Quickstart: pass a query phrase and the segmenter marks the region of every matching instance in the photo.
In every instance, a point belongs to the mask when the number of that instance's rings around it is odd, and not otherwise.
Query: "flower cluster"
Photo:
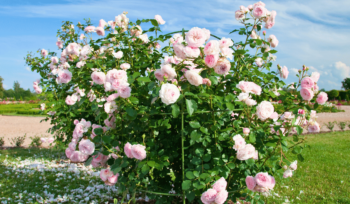
[[[33,83],[33,87],[36,93],[39,94],[43,91],[42,90],[39,86],[39,82],[41,81],[38,80],[34,82]]]
[[[146,158],[146,153],[147,155],[145,148],[146,150],[146,147],[142,145],[138,144],[134,145],[132,145],[128,142],[127,142],[124,147],[124,151],[125,155],[129,158],[134,158],[141,161],[142,160]]]
[[[227,181],[222,177],[214,183],[211,188],[204,192],[201,197],[201,201],[205,204],[224,204],[228,197],[228,192],[226,189],[227,185]]]
[[[119,174],[120,173],[113,174],[113,172],[109,169],[102,169],[100,172],[100,176],[101,180],[105,182],[106,185],[110,185],[111,186],[116,184],[118,180]]]
[[[273,176],[268,175],[268,173],[265,173],[261,172],[257,174],[256,175],[255,177],[249,176],[247,176],[245,180],[248,189],[254,192],[268,192],[268,191],[273,189],[275,185],[275,180]]]
[[[256,160],[257,158],[258,160],[258,152],[253,145],[249,144],[246,144],[246,142],[244,138],[240,135],[238,134],[233,137],[235,144],[233,147],[233,149],[237,151],[237,159],[242,160],[246,160],[252,158]]]
[[[293,170],[294,172],[297,168],[297,161],[295,161],[291,163],[289,167],[286,166],[286,164],[283,168],[285,169],[285,173],[284,171],[283,176],[285,178],[292,177],[293,173]]]

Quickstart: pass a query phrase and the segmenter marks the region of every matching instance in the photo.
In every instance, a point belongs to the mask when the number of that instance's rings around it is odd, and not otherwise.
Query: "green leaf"
[[[139,100],[135,97],[129,97],[129,99],[132,103],[137,104],[139,104]]]
[[[94,133],[97,135],[101,135],[103,133],[103,129],[101,128],[96,128],[95,130],[94,128]]]
[[[234,104],[227,102],[226,104],[227,108],[231,111],[233,111],[235,108]]]
[[[180,113],[180,109],[178,105],[176,104],[172,104],[171,106],[172,110],[172,114],[174,118],[177,118]]]
[[[121,171],[122,167],[118,166],[120,165],[114,164],[111,166],[111,169],[113,172],[115,174]]]
[[[136,79],[138,80],[136,81],[145,82],[151,82],[150,78],[148,77],[140,77]]]
[[[156,166],[156,162],[154,161],[148,161],[147,164],[151,167],[155,167]]]
[[[205,134],[209,133],[208,132],[208,129],[203,127],[200,127],[200,131],[204,133]]]
[[[227,165],[230,169],[234,169],[235,168],[235,164],[234,163],[230,163]]]
[[[190,121],[189,123],[192,128],[199,128],[200,127],[200,123],[196,121]]]
[[[130,107],[127,107],[126,110],[127,114],[132,117],[136,117],[137,113],[138,112]]]
[[[192,184],[190,180],[185,180],[184,182],[183,180],[182,186],[182,190],[189,190],[191,186],[191,184]]]
[[[249,137],[249,139],[251,143],[255,143],[256,139],[255,134],[250,134]]]
[[[200,176],[201,179],[205,179],[211,176],[209,175],[211,174],[206,173],[202,173]]]
[[[218,84],[218,80],[217,77],[213,76],[212,76],[208,78],[210,79],[210,80],[213,85],[217,85]]]
[[[148,165],[144,164],[141,169],[142,174],[147,174],[148,173],[150,169]]]
[[[251,158],[247,160],[244,161],[250,166],[253,166],[255,164],[255,160]]]
[[[209,154],[205,154],[203,158],[203,161],[207,162],[210,161],[211,157],[211,155]]]
[[[187,172],[186,173],[186,177],[189,179],[194,179],[195,177],[193,173],[194,172],[189,171]]]
[[[104,143],[109,144],[111,141],[111,137],[109,136],[103,136],[102,139]]]
[[[204,153],[204,149],[202,148],[197,148],[195,151],[195,152],[198,156],[202,157]]]
[[[91,163],[93,159],[93,157],[91,157],[85,162],[85,166],[89,166]]]
[[[303,130],[303,128],[299,126],[296,126],[297,132],[298,135],[302,134]]]
[[[304,161],[304,157],[300,154],[297,155],[299,156],[297,156],[299,161],[303,162]]]
[[[190,202],[194,200],[195,198],[195,192],[191,191],[193,192],[186,193],[186,197]]]
[[[195,101],[193,100],[186,99],[186,108],[189,115],[191,116],[196,109],[197,109],[197,105]]]
[[[150,19],[151,22],[153,26],[157,27],[158,26],[160,25],[158,23],[157,20],[153,19]]]
[[[193,171],[193,173],[195,177],[199,177],[199,172],[197,171]]]

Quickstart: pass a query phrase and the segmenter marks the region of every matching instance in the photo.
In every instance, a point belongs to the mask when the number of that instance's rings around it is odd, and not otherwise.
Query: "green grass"
[[[23,116],[37,116],[44,117],[48,116],[46,115],[45,114],[48,111],[44,111],[44,115],[43,112],[39,109],[37,109],[41,107],[40,106],[39,104],[1,104],[0,107],[0,114],[4,115]]]
[[[17,114],[16,112],[13,112],[9,113],[4,113],[0,115],[9,116],[20,116],[35,117],[46,117],[49,115],[33,115],[21,114]]]
[[[306,161],[302,162],[298,162],[298,169],[293,173],[293,177],[280,180],[276,179],[276,186],[273,192],[282,197],[268,198],[268,203],[281,203],[285,202],[286,198],[292,203],[350,203],[350,172],[349,168],[350,164],[350,131],[346,131],[344,132],[337,132],[320,134],[308,135],[307,143],[312,147],[304,150],[303,155]]]

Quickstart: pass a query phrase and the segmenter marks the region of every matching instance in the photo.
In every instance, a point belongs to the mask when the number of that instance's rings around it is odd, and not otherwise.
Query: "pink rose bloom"
[[[306,77],[304,78],[303,78],[301,82],[301,86],[302,88],[306,88],[310,89],[314,87],[314,82],[312,78],[310,77]]]
[[[252,89],[251,83],[244,81],[240,81],[236,86],[236,88],[240,89],[241,91],[245,93],[249,93]]]
[[[267,40],[273,48],[277,47],[279,42],[275,35],[270,35]]]
[[[256,113],[259,119],[261,120],[265,120],[269,118],[274,112],[274,108],[272,104],[270,102],[266,101],[262,101],[257,107],[256,109]]]
[[[273,176],[270,176],[270,181],[271,181],[269,186],[267,187],[272,190],[274,187],[276,182],[275,181],[275,180]]]
[[[267,22],[266,20],[265,28],[268,29],[272,28],[273,27],[275,23],[276,11],[271,11],[269,16],[268,17]]]
[[[247,82],[251,85],[249,85],[251,88],[251,92],[256,95],[260,95],[262,91],[262,88],[258,85],[253,82]]]
[[[108,177],[107,181],[109,181],[104,184],[109,185],[111,186],[116,184],[118,180],[119,174],[118,172],[116,175],[113,175],[109,177]]]
[[[243,128],[243,134],[245,135],[249,135],[250,131],[250,129],[248,128]]]
[[[200,54],[200,49],[196,47],[194,47],[186,46],[183,51],[184,51],[185,55],[190,58],[197,58]]]
[[[188,33],[186,35],[185,39],[188,45],[188,46],[195,47],[200,47],[205,43],[207,36],[202,29],[198,28],[199,27],[195,27],[191,29],[190,29]]]
[[[84,162],[88,159],[89,155],[82,154],[82,153],[78,151],[74,151],[71,156],[70,159],[72,162]]]
[[[129,98],[131,95],[131,88],[128,86],[120,86],[117,90],[118,93],[120,97],[125,98]]]
[[[100,19],[99,23],[99,27],[103,27],[102,28],[106,26],[107,26],[107,22],[103,19]]]
[[[44,49],[41,50],[41,54],[44,58],[45,57],[48,55],[48,51]]]
[[[205,78],[202,80],[204,85],[211,86],[211,82],[210,79],[206,78]]]
[[[64,69],[66,70],[60,70],[58,73],[58,83],[69,83],[71,81],[72,77],[72,73],[68,70]]]
[[[260,37],[255,31],[254,29],[251,33],[250,37],[253,39],[260,39]]]
[[[167,80],[170,81],[176,77],[177,75],[175,69],[173,68],[172,67],[170,64],[166,64],[161,66],[161,71],[167,76]]]
[[[88,33],[93,32],[95,32],[95,27],[93,26],[88,26],[83,30]]]
[[[287,79],[289,74],[288,68],[285,66],[281,68],[280,73],[280,77],[284,79]]]
[[[256,149],[254,156],[252,157],[254,160],[258,160],[259,159],[259,155],[257,150]]]
[[[189,70],[184,73],[186,74],[184,74],[189,83],[195,86],[199,86],[199,85],[203,84],[203,79],[196,71],[192,70]]]
[[[273,112],[269,118],[275,120],[279,119],[278,118],[278,113],[277,112]]]
[[[112,91],[113,90],[117,90],[123,87],[128,86],[129,86],[129,83],[125,82],[127,81],[121,80],[117,79],[119,80],[114,80],[111,86]]]
[[[124,147],[124,151],[127,157],[130,158],[134,158],[133,154],[132,153],[132,145],[128,142],[127,142]]]
[[[305,114],[305,110],[303,109],[298,109],[298,114],[303,115]]]
[[[205,63],[208,67],[213,68],[216,64],[219,58],[219,56],[217,55],[207,55],[205,58]]]
[[[218,192],[216,197],[215,199],[215,203],[218,204],[224,204],[228,197],[228,192],[227,190],[223,190],[219,192]]]
[[[160,15],[155,15],[154,19],[158,22],[159,25],[161,25],[165,24],[165,22]]]
[[[253,8],[254,8],[258,6],[265,7],[265,3],[264,3],[260,1],[258,2],[253,4]]]
[[[293,171],[289,169],[287,169],[283,174],[283,178],[285,178],[292,177],[293,173]]]
[[[319,93],[317,97],[316,102],[322,105],[326,103],[324,102],[327,102],[328,98],[328,95],[324,92],[320,92],[322,93]]]
[[[218,192],[225,190],[227,186],[227,181],[222,177],[218,180],[212,185],[213,189],[217,191]]]
[[[262,6],[255,6],[253,9],[252,13],[255,18],[258,18],[265,17],[267,12],[266,8]]]
[[[132,145],[131,152],[134,158],[135,158],[141,161],[142,160],[146,158],[146,150],[145,152],[146,147],[142,145],[138,144],[136,145]]]
[[[312,118],[316,118],[317,116],[316,115],[316,111],[315,110],[311,110],[310,113],[310,117]]]
[[[237,151],[245,147],[246,143],[244,138],[240,135],[238,134],[239,135],[235,135],[233,138],[234,142],[235,140],[235,146],[234,144],[233,149],[235,149]]]
[[[76,65],[77,68],[80,68],[86,64],[86,62],[84,61],[79,61]]]
[[[164,81],[164,72],[160,69],[158,69],[154,71],[154,74],[156,78],[160,81]]]
[[[254,146],[250,144],[245,145],[242,149],[241,147],[237,152],[237,159],[240,160],[247,160],[254,157],[256,153],[254,152],[256,151]]]
[[[110,102],[114,100],[119,97],[119,94],[117,93],[113,93],[115,94],[111,94],[109,97],[108,95],[107,102]]]
[[[111,102],[106,102],[104,105],[104,109],[107,114],[110,114],[114,112],[118,107],[115,102],[116,101],[109,101]]]
[[[87,155],[92,155],[95,150],[95,144],[90,141],[91,140],[86,139],[82,139],[79,143],[79,151],[84,154]]]
[[[76,100],[73,100],[71,96],[67,95],[69,96],[67,96],[65,101],[67,105],[74,105],[76,102]]]
[[[300,91],[300,95],[302,96],[303,100],[305,100],[309,101],[314,97],[314,93],[311,89],[307,88],[302,88]]]
[[[255,180],[257,184],[258,185],[262,187],[269,187],[271,184],[271,177],[267,174],[269,173],[265,173],[261,172],[257,174],[256,173]]]
[[[68,146],[69,149],[73,151],[77,150],[76,149],[76,145],[78,145],[74,142],[70,142]]]
[[[308,127],[308,131],[311,133],[315,133],[320,132],[320,127],[318,123],[316,122],[312,122]]]
[[[120,65],[120,68],[124,70],[126,70],[130,68],[130,64],[128,63],[124,63]]]
[[[245,17],[245,13],[240,10],[236,10],[238,11],[235,11],[235,19],[239,21],[240,20],[244,19]]]
[[[230,60],[229,62],[226,58],[220,58],[217,62],[217,63],[214,68],[215,73],[222,75],[225,75],[229,73],[231,66]]]
[[[100,125],[93,124],[92,127],[92,131],[91,138],[94,139],[92,138],[96,137],[96,135],[94,131],[94,130],[98,128],[102,128],[102,126]]]
[[[173,46],[174,51],[177,57],[183,59],[187,58],[186,57],[185,50],[185,46],[182,44],[178,43],[174,43]]]
[[[63,48],[63,42],[60,40],[59,39],[56,43],[56,44],[60,50],[61,49]]]
[[[53,64],[57,64],[59,60],[58,59],[57,57],[51,57],[51,61]]]
[[[91,75],[91,77],[94,82],[95,83],[101,85],[103,85],[106,81],[106,77],[105,73],[101,72],[94,71]]]
[[[316,72],[312,72],[311,77],[313,80],[313,81],[317,83],[319,79],[320,75],[320,73]]]
[[[123,57],[123,52],[122,51],[118,51],[118,52],[115,53],[115,52],[112,53],[115,58],[120,59]]]
[[[99,35],[100,36],[104,36],[105,34],[105,29],[102,27],[97,27],[95,30],[98,36]]]
[[[233,42],[232,39],[223,37],[219,42],[219,45],[220,49],[224,48],[229,48],[227,47],[233,46]]]
[[[162,102],[168,105],[172,104],[176,102],[180,95],[180,92],[177,86],[176,88],[176,85],[167,83],[165,84],[163,84],[159,92],[159,97],[161,98]]]
[[[130,31],[131,35],[135,35],[137,37],[141,35],[142,34],[142,30],[141,26],[137,25],[136,26],[130,29]]]
[[[210,30],[206,29],[207,28],[202,28],[203,31],[206,37],[205,41],[209,40],[210,36]]]
[[[296,160],[289,165],[291,166],[289,166],[291,170],[297,170],[297,160]]]
[[[246,105],[249,106],[254,106],[258,103],[256,101],[250,98],[249,98],[245,100]]]
[[[247,176],[245,180],[247,187],[249,190],[254,191],[255,185],[256,187],[256,182],[254,177],[250,176]]]
[[[213,189],[208,189],[207,191],[203,193],[201,197],[201,201],[205,204],[212,204],[212,202],[214,202],[216,198],[217,194],[217,191]]]
[[[257,58],[256,57],[255,62],[258,67],[261,67],[263,63],[263,62],[262,58]]]
[[[119,80],[127,82],[127,75],[126,71],[122,70],[113,69],[108,71],[106,77],[106,81],[111,82],[109,83],[113,83],[115,80]]]
[[[80,40],[83,40],[85,37],[85,35],[83,34],[80,35]]]
[[[100,177],[102,181],[107,181],[108,178],[112,176],[113,176],[113,172],[111,170],[107,169],[101,169],[100,173]]]
[[[40,140],[43,144],[44,143],[46,142],[46,138],[40,138]]]
[[[65,153],[67,158],[69,159],[72,155],[74,151],[74,150],[69,149],[71,148],[66,148]]]
[[[207,55],[218,55],[220,51],[219,42],[218,40],[212,40],[210,41],[205,45],[204,50],[204,54]]]

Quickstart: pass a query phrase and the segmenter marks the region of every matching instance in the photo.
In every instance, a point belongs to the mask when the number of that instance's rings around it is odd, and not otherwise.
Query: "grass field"
[[[48,116],[44,114],[47,114],[45,110],[44,113],[39,109],[41,105],[37,104],[1,104],[0,107],[0,114],[3,115],[25,116]]]
[[[47,149],[10,149],[8,150],[0,150],[0,203],[42,203],[43,201],[55,203],[59,202],[78,203],[101,203],[108,200],[117,195],[117,188],[104,185],[99,177],[97,170],[74,164],[69,164],[58,161],[65,158],[63,151]],[[298,203],[302,204],[307,203],[350,203],[350,131],[338,132],[309,135],[307,144],[311,145],[311,149],[305,149],[303,153],[305,160],[304,162],[298,162],[298,168],[294,173],[292,178],[285,179],[276,181],[276,186],[271,196],[267,198],[267,203]]]

